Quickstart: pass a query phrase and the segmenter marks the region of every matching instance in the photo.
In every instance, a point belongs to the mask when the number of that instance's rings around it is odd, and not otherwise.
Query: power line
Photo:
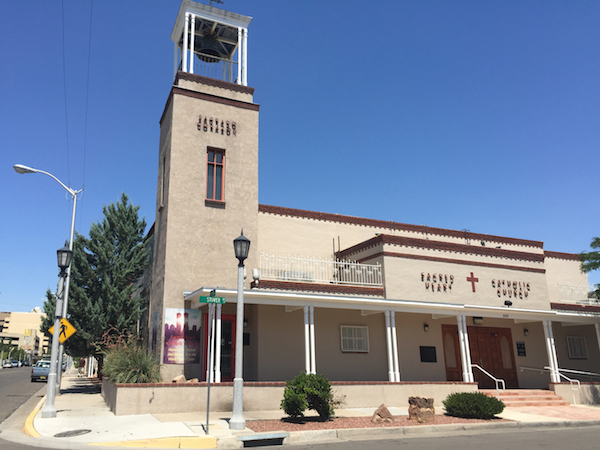
[[[68,116],[67,91],[66,84],[66,54],[65,47],[66,49],[65,40],[65,15],[64,0],[62,2],[62,42],[63,64],[63,87],[64,95],[65,117],[66,139],[66,146],[67,168],[67,180],[69,186],[70,184],[70,169],[69,146],[69,139]]]

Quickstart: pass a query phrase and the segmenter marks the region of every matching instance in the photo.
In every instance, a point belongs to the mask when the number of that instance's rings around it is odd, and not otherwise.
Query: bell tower
[[[175,74],[180,70],[187,73],[205,75],[225,81],[247,86],[247,32],[251,17],[243,16],[188,0],[183,0],[176,21],[171,37],[174,44],[174,70]]]
[[[158,176],[149,318],[150,346],[159,356],[165,381],[180,374],[204,380],[202,358],[190,359],[186,351],[182,361],[176,362],[165,357],[165,312],[167,308],[189,309],[193,306],[184,302],[184,294],[205,287],[223,287],[237,289],[237,264],[233,249],[233,241],[242,231],[252,242],[247,268],[258,267],[258,122],[259,106],[253,102],[254,89],[247,86],[247,28],[252,18],[188,0],[183,0],[171,36],[174,43],[174,81],[160,121],[160,138],[158,160]]]

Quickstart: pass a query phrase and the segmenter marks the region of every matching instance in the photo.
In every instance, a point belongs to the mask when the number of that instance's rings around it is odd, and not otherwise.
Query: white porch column
[[[207,350],[206,373],[206,382],[214,382],[214,328],[214,321],[213,312],[212,308],[214,304],[208,304],[207,309],[207,316],[208,314],[207,322],[208,326],[207,335]]]
[[[182,71],[187,73],[188,69],[187,63],[188,43],[189,18],[189,13],[185,13],[184,28],[184,32],[182,50]]]
[[[238,48],[237,52],[238,60],[238,69],[237,84],[243,85],[242,84],[242,65],[243,57],[242,59],[243,45],[243,31],[242,27],[238,28]]]
[[[310,335],[309,312],[309,307],[305,305],[303,309],[304,311],[304,326],[305,348],[305,369],[306,373],[310,373]]]
[[[551,382],[556,383],[560,383],[560,377],[558,374],[558,366],[555,343],[554,339],[552,326],[552,322],[548,320],[544,320],[543,323],[546,346],[549,364],[551,371]]]
[[[395,381],[395,376],[393,364],[392,349],[391,327],[390,322],[390,311],[386,310],[385,313],[386,337],[387,348],[388,366],[388,379],[391,383]]]
[[[241,83],[245,86],[247,86],[247,38],[248,32],[247,28],[244,28],[243,31],[243,83]]]
[[[218,303],[217,306],[216,329],[215,335],[216,335],[215,361],[215,383],[221,383],[221,353],[222,331],[221,324],[222,304]]]
[[[470,351],[469,345],[468,334],[466,323],[466,315],[458,315],[457,317],[459,338],[459,343],[461,356],[461,360],[463,372],[463,382],[474,382],[474,379],[472,371]]]
[[[394,363],[394,381],[398,382],[400,381],[399,362],[398,356],[397,337],[395,318],[395,311],[390,311],[391,326],[392,336],[392,347]]]
[[[310,306],[309,312],[310,318],[310,336],[311,358],[311,373],[316,374],[316,363],[315,342],[315,338],[314,315],[314,306]]]
[[[193,74],[194,72],[194,66],[195,44],[195,15],[191,13],[191,29],[190,27],[191,35],[190,40],[190,45],[189,64],[190,68],[189,72]]]

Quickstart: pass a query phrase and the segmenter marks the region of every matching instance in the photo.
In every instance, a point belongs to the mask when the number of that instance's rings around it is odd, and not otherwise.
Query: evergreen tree
[[[78,357],[90,355],[100,356],[103,338],[106,334],[135,332],[138,320],[145,307],[144,300],[135,294],[135,281],[140,278],[146,268],[148,257],[145,247],[144,234],[146,223],[144,219],[139,220],[138,214],[139,206],[131,205],[127,196],[123,193],[120,202],[103,207],[104,220],[92,224],[88,239],[78,233],[74,241],[68,304],[68,320],[78,331],[65,342],[65,347],[71,356]],[[47,293],[48,299],[44,306],[45,312],[51,318],[54,310],[50,300],[51,294]]]
[[[597,249],[594,251],[586,252],[582,252],[579,256],[581,263],[581,270],[586,273],[588,273],[591,271],[600,269],[600,238],[596,236],[592,241],[590,245],[592,249]],[[597,299],[600,299],[600,284],[595,285],[595,291],[594,293]]]

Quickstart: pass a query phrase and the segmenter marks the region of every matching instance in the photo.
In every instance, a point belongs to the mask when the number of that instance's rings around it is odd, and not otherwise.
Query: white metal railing
[[[506,389],[505,382],[503,379],[496,378],[480,366],[476,364],[471,364],[471,366],[477,368],[494,381],[495,383],[497,394],[498,399],[500,399],[500,390],[504,390]],[[500,383],[502,386],[502,388],[500,388]]]
[[[577,370],[565,369],[560,369],[559,367],[559,372],[565,372],[582,375],[582,376],[592,378],[600,378],[600,374],[598,373],[582,371]]]
[[[600,301],[597,299],[588,297],[589,293],[595,289],[593,286],[585,283],[559,282],[557,284],[560,300],[563,302],[588,305],[597,305]]]
[[[562,371],[567,372],[587,374],[596,376],[600,376],[600,374],[596,374],[589,372],[585,372],[577,371],[566,369],[561,369],[559,368],[557,372],[559,378],[563,378],[570,383],[572,392],[573,404],[576,405],[575,391],[580,390],[581,385],[580,381],[576,379],[572,379],[561,373]],[[540,374],[547,373],[554,373],[553,369],[549,366],[545,366],[543,369],[526,367],[520,367],[520,371],[522,372],[525,370],[540,372]]]
[[[239,62],[211,55],[204,55],[196,51],[196,55],[203,55],[207,60],[216,62],[207,62],[195,57],[193,62],[194,66],[194,73],[200,75],[233,83],[237,82],[238,71],[237,66]]]
[[[572,379],[561,373],[561,370],[565,370],[563,369],[557,369],[556,372],[560,378],[558,379],[563,378],[569,382],[571,386],[573,402],[573,405],[576,405],[575,391],[581,390],[580,389],[581,385],[580,381],[576,379]],[[545,366],[544,369],[549,370],[550,372],[554,372],[552,368],[548,366]],[[574,388],[576,384],[577,388]]]
[[[380,264],[373,265],[360,263],[352,261],[332,260],[323,258],[272,254],[261,252],[260,257],[260,279],[272,280],[319,283],[368,286],[382,286],[382,277]]]

